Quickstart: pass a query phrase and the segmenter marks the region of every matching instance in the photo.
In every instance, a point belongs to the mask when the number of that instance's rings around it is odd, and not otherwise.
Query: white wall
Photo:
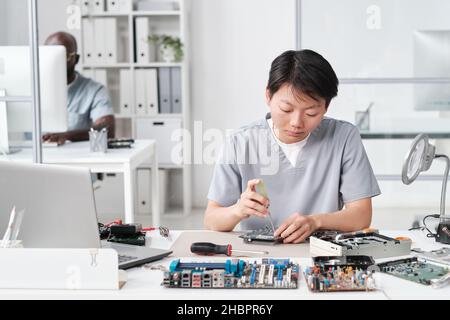
[[[2,10],[0,10],[0,16],[1,20],[0,25],[2,26],[0,39],[2,40],[1,44],[6,45],[26,45],[28,42],[28,8],[26,0],[2,0]]]
[[[450,30],[450,22],[446,14],[450,9],[450,2],[441,0],[420,1],[400,0],[394,2],[387,0],[302,0],[302,47],[316,50],[322,54],[330,61],[339,77],[414,77],[415,70],[414,57],[414,35],[416,30]],[[439,125],[443,131],[448,131],[450,123],[447,119],[439,119],[439,111],[418,111],[414,109],[415,97],[415,86],[406,84],[365,85],[350,85],[340,84],[338,97],[332,102],[329,111],[330,116],[353,122],[355,111],[365,110],[371,101],[375,103],[371,110],[371,130],[382,129],[387,132],[398,131],[436,130]],[[382,195],[374,199],[375,207],[422,207],[439,208],[441,181],[428,182],[416,181],[413,185],[405,186],[400,182],[380,181]],[[405,154],[409,148],[411,140],[365,140],[364,143],[373,167],[376,174],[393,174],[400,175]],[[443,174],[443,165],[437,160],[429,171],[434,174]],[[379,14],[379,25],[373,29],[372,21],[374,5]],[[450,152],[448,140],[446,151],[441,139],[437,145],[437,152]]]
[[[192,121],[203,120],[203,129],[216,128],[221,130],[234,129],[263,117],[267,110],[264,98],[264,92],[272,60],[283,51],[295,48],[295,0],[193,0],[191,14],[192,104]],[[194,187],[193,204],[198,207],[205,206],[206,198],[213,169],[213,165],[195,165],[193,172]]]
[[[15,45],[27,45],[29,40],[28,33],[28,1],[24,0],[0,0],[0,31],[0,44]],[[79,30],[75,30],[67,28],[67,20],[69,15],[66,12],[69,5],[74,2],[71,0],[40,0],[37,2],[38,8],[38,23],[39,41],[42,45],[48,35],[59,30],[71,32],[79,39]]]

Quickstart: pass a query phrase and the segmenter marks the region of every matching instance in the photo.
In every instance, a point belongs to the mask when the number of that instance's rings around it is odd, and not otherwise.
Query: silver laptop
[[[8,225],[10,213],[15,206],[17,211],[25,210],[18,238],[23,242],[24,247],[33,248],[91,248],[108,247],[116,249],[119,255],[119,268],[125,269],[164,258],[169,255],[170,251],[144,247],[111,243],[101,245],[91,176],[89,169],[64,166],[22,163],[9,161],[0,161],[0,238],[2,238]]]

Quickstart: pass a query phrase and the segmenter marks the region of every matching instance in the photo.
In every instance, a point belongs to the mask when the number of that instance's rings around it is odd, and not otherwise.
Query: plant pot
[[[176,53],[174,49],[175,48],[169,47],[161,46],[160,50],[161,54],[161,56],[164,62],[175,62],[176,60]]]

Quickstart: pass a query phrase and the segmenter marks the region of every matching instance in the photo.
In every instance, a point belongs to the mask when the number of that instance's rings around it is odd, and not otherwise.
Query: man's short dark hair
[[[291,85],[294,94],[302,93],[316,100],[320,98],[325,99],[327,109],[332,99],[338,94],[338,79],[333,69],[327,60],[317,53],[311,50],[303,50],[297,51],[291,50],[283,53],[272,62],[267,88],[269,91],[270,98],[285,84]]]

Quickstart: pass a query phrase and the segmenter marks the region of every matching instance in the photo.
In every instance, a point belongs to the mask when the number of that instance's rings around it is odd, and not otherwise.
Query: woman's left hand
[[[300,213],[295,213],[288,218],[287,218],[281,226],[275,231],[274,235],[284,238],[283,243],[298,243],[302,242],[314,232],[318,229],[317,224],[313,217],[301,215]]]

